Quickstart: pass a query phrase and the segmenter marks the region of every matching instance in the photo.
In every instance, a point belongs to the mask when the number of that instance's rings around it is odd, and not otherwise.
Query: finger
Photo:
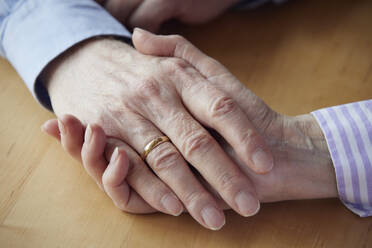
[[[102,176],[103,187],[105,191],[113,201],[116,207],[124,211],[134,213],[149,213],[157,211],[149,205],[146,201],[133,190],[129,186],[126,180],[129,168],[129,160],[128,156],[124,150],[117,147],[114,152],[108,165],[105,171]]]
[[[151,173],[145,165],[137,163],[132,150],[121,141],[111,138],[107,140],[103,130],[99,126],[92,124],[87,127],[85,135],[85,140],[82,151],[82,157],[84,168],[102,190],[109,189],[110,193],[109,195],[115,204],[121,209],[125,211],[134,212],[138,213],[143,211],[146,212],[156,209],[162,212],[175,215],[183,211],[178,209],[176,214],[168,209],[165,209],[161,204],[160,199],[162,196],[172,194],[170,190],[159,180]],[[113,166],[107,169],[106,151],[111,151],[107,158],[110,158],[114,147],[120,147],[119,152],[120,157],[129,154],[129,169],[126,169],[127,164],[123,160],[124,167],[120,167],[122,162],[119,161],[119,165],[114,163],[111,158]],[[125,190],[128,181],[130,185],[134,185],[134,190]],[[121,172],[116,177],[112,177],[113,171]],[[122,182],[123,186],[116,187],[118,181]],[[134,176],[139,183],[133,183]],[[133,209],[133,206],[141,207],[137,210]],[[103,176],[106,170],[109,170],[104,177]],[[127,183],[125,181],[125,176],[127,176]],[[144,205],[145,199],[148,203]],[[111,145],[115,142],[116,146]],[[133,191],[138,191],[138,194]],[[132,201],[131,197],[134,197]],[[183,206],[179,203],[181,207]]]
[[[199,106],[199,118],[214,128],[227,140],[237,153],[241,160],[257,173],[265,173],[271,170],[274,164],[272,155],[262,136],[261,136],[240,107],[240,103],[244,103],[243,108],[247,107],[246,100],[242,100],[241,93],[243,92],[248,94],[246,88],[234,80],[229,80],[231,84],[219,83],[220,92],[207,84],[200,77],[197,84],[194,79],[199,75],[195,72],[188,76],[186,87],[185,88],[184,80],[176,78],[175,82],[181,82],[184,89],[180,92],[186,96],[182,97],[187,105],[188,109],[193,110]],[[157,36],[145,31],[136,29],[133,35],[133,40],[134,44],[138,50],[146,54],[165,56],[174,56],[184,59],[190,63],[209,79],[213,79],[213,75],[223,75],[230,74],[225,68],[216,61],[208,57],[186,40],[179,36]],[[184,66],[179,62],[169,66],[174,70],[181,71],[176,69]],[[203,104],[203,99],[213,99],[211,103]],[[206,110],[201,108],[204,106],[211,106]],[[235,94],[228,94],[234,88]],[[181,73],[174,74],[170,73],[170,75],[185,75]],[[233,101],[238,97],[238,102]],[[225,92],[229,95],[225,95],[221,92]]]
[[[175,57],[180,58],[185,60],[192,65],[208,78],[213,75],[225,73],[230,73],[222,65],[215,60],[207,56],[203,53],[191,43],[182,37],[178,35],[170,35],[166,36],[160,35],[155,35],[145,30],[138,28],[136,28],[133,33],[132,39],[135,47],[137,50],[144,54],[156,56]]]
[[[100,188],[103,189],[102,176],[107,166],[107,162],[104,156],[105,147],[106,143],[106,136],[103,130],[97,125],[93,124],[89,124],[86,129],[85,133],[84,142],[81,151],[82,162],[85,169],[89,176],[91,176]]]
[[[214,230],[220,229],[224,225],[225,221],[224,214],[218,207],[216,202],[209,192],[207,192],[195,177],[189,168],[186,162],[178,151],[176,147],[169,142],[165,142],[154,148],[148,155],[146,159],[149,165],[155,173],[162,181],[168,185],[183,203],[194,219],[207,228]],[[138,116],[136,123],[134,117],[130,117],[131,122],[125,120],[121,120],[128,125],[123,134],[123,139],[127,141],[140,155],[146,145],[153,140],[163,135],[152,123]]]
[[[259,209],[259,203],[253,185],[249,180],[229,158],[211,135],[197,122],[186,112],[181,115],[170,120],[168,118],[168,124],[159,122],[157,125],[165,127],[164,131],[168,135],[191,165],[195,167],[206,180],[234,210],[244,216],[250,216],[256,214]]]
[[[67,153],[77,160],[81,162],[81,150],[84,140],[84,127],[78,119],[73,116],[69,115],[62,115],[58,120],[58,127],[60,132],[61,142],[62,146]]]
[[[259,207],[259,203],[256,197],[254,188],[248,179],[228,157],[223,150],[214,139],[184,108],[182,103],[176,99],[168,99],[166,94],[160,95],[161,92],[148,85],[146,87],[142,87],[141,94],[142,105],[137,107],[140,114],[159,127],[160,131],[168,136],[181,153],[184,158],[199,171],[202,175],[219,193],[228,204],[236,211],[244,216],[249,216],[256,213]],[[173,161],[177,161],[177,163],[169,163],[175,167],[179,162],[173,151],[169,148],[166,154],[171,157]],[[146,103],[151,101],[151,105]],[[176,188],[172,188],[176,193]],[[161,175],[158,176],[164,180]],[[146,90],[149,86],[150,90]]]
[[[179,10],[176,5],[176,1],[152,0],[145,0],[132,14],[129,18],[129,24],[132,28],[136,27],[140,27],[150,31],[154,31],[158,30],[161,24],[167,20],[177,16]]]
[[[105,155],[109,159],[115,148],[115,147],[119,147],[119,151],[125,150],[129,160],[129,165],[127,173],[126,179],[129,185],[151,206],[159,211],[170,214],[176,216],[180,215],[183,211],[183,207],[181,203],[173,192],[160,180],[152,173],[135,151],[132,150],[129,146],[122,142],[115,139],[107,139],[107,145]]]
[[[126,23],[128,18],[133,11],[140,5],[143,0],[125,0],[127,1],[119,0],[109,0],[105,2],[104,6],[105,8],[111,15],[124,24]]]
[[[101,132],[100,128],[93,128],[92,132],[98,130],[96,142],[95,141],[89,145],[94,146],[84,150],[84,161],[90,161],[84,166],[100,187],[101,178],[102,176],[103,185],[106,192],[117,207],[124,211],[132,213],[151,213],[156,211],[135,192],[128,185],[125,180],[125,170],[128,166],[125,159],[126,154],[124,150],[119,150],[118,157],[115,163],[111,161],[108,168],[102,151],[100,151],[105,141],[103,132]],[[53,134],[58,134],[59,138],[59,131],[57,119],[46,121],[45,126],[46,132],[53,132]],[[70,139],[70,143],[75,141],[71,134],[74,132],[68,132],[64,139]],[[65,125],[67,129],[71,129],[71,121],[68,121]],[[73,126],[78,129],[79,122],[76,122]],[[81,143],[77,142],[76,147]],[[81,129],[84,128],[81,123]],[[92,151],[93,153],[89,153],[88,151]],[[90,127],[86,130],[92,129]],[[80,140],[75,139],[76,142]],[[103,175],[100,174],[104,171]],[[98,154],[94,153],[94,152],[98,152]],[[124,161],[122,158],[124,155]]]
[[[228,210],[232,208],[225,202],[214,188],[206,181],[205,180],[198,172],[196,175],[196,176],[199,181],[215,198],[219,207],[224,210]]]
[[[96,142],[92,143],[89,149],[82,150],[84,139],[80,137],[84,137],[84,127],[75,117],[71,116],[64,116],[59,120],[55,119],[47,121],[43,126],[47,132],[58,137],[61,137],[64,146],[69,154],[75,158],[81,161],[82,153],[84,154],[84,158],[83,162],[90,161],[88,162],[97,160],[101,162],[102,171],[106,166],[105,161],[102,161],[99,156],[103,154],[88,153],[88,151],[97,151],[104,146],[105,136],[102,131],[98,128],[94,131],[98,132],[97,136],[99,137]],[[99,182],[100,173],[92,173],[92,169],[88,169],[89,173],[87,174],[98,176],[94,176],[95,181]],[[86,136],[90,136],[91,131],[91,127],[89,125],[86,131]],[[101,166],[89,166],[95,168]],[[85,157],[89,156],[88,161]],[[94,154],[95,157],[92,157],[91,154]],[[88,139],[89,137],[84,138]]]
[[[185,70],[178,70],[180,73],[168,73],[175,83],[186,107],[196,119],[205,126],[212,128],[218,132],[233,148],[242,161],[257,173],[265,173],[271,170],[273,166],[273,160],[270,151],[266,145],[263,137],[259,134],[251,123],[246,115],[232,97],[228,95],[203,78],[197,71],[192,68]],[[177,60],[168,66],[166,67],[173,68],[178,67]]]
[[[47,120],[41,127],[41,130],[47,134],[53,137],[59,141],[60,141],[60,132],[58,126],[58,120],[56,119],[49,119],[51,120]]]
[[[214,59],[206,55],[197,48],[191,43],[179,35],[164,36],[151,34],[152,33],[139,29],[135,29],[132,38],[134,45],[138,51],[144,54],[156,56],[167,56],[180,58],[185,60],[197,69],[204,77],[213,82],[221,89],[225,92],[229,93],[249,116],[257,115],[257,110],[265,110],[267,112],[259,113],[259,117],[267,115],[270,109],[266,104],[235,78],[224,66]]]
[[[143,200],[137,193],[130,189],[126,181],[126,178],[129,166],[127,156],[123,149],[118,150],[117,154],[110,161],[108,166],[105,157],[105,152],[106,138],[102,129],[96,125],[88,125],[85,135],[85,140],[82,151],[82,158],[84,167],[87,172],[93,179],[101,189],[105,191],[119,209],[127,212],[136,213],[150,213],[156,211],[156,210]]]

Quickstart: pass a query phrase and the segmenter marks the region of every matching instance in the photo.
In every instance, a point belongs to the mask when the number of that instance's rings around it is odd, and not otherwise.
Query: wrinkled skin
[[[213,129],[227,140],[247,166],[257,173],[266,173],[274,167],[272,155],[264,140],[238,102],[241,93],[250,94],[249,91],[240,92],[244,87],[238,80],[230,81],[227,88],[225,82],[214,82],[205,77],[190,63],[181,58],[157,56],[141,53],[123,42],[107,38],[99,38],[86,41],[74,47],[55,60],[46,69],[41,78],[49,93],[54,111],[60,117],[65,114],[75,115],[84,125],[95,124],[101,127],[107,136],[118,138],[129,146],[136,161],[136,170],[130,172],[127,178],[131,187],[155,209],[177,216],[185,208],[200,222],[208,216],[217,216],[221,225],[224,216],[215,199],[200,183],[188,167],[189,162],[219,194],[230,207],[243,216],[250,216],[258,211],[259,203],[255,189],[248,177],[242,172],[205,128]],[[162,135],[168,136],[172,142],[166,142],[150,153],[146,159],[149,169],[138,156],[150,141]],[[134,42],[136,46],[151,50],[151,45],[141,31],[135,31]],[[267,108],[263,106],[255,112],[266,119]],[[67,124],[60,120],[60,128]],[[144,185],[151,185],[151,191]]]
[[[314,118],[310,115],[291,117],[281,115],[272,110],[260,99],[245,87],[228,71],[219,63],[203,54],[190,43],[178,36],[155,36],[151,34],[141,32],[134,35],[136,47],[143,54],[182,59],[191,65],[218,88],[234,96],[238,104],[264,138],[274,156],[274,162],[275,166],[272,171],[264,175],[258,175],[245,165],[230,145],[217,133],[213,132],[215,137],[244,174],[249,177],[257,193],[258,199],[262,202],[269,202],[286,200],[337,197],[335,177],[329,153],[324,136]],[[157,211],[165,211],[149,205],[148,200],[133,191],[130,195],[129,190],[122,191],[131,175],[126,168],[133,168],[137,162],[129,146],[119,139],[106,137],[99,123],[90,128],[90,132],[96,133],[95,143],[84,141],[84,125],[78,120],[71,116],[62,116],[61,118],[67,125],[68,132],[60,135],[55,120],[45,123],[44,130],[55,137],[60,138],[65,149],[73,156],[78,159],[82,157],[88,158],[83,163],[88,172],[94,168],[101,168],[99,172],[93,177],[105,190],[117,206],[123,210],[130,212],[143,213]],[[200,178],[209,190],[219,199],[220,194],[202,178]],[[212,229],[218,229],[223,221],[219,222],[213,227],[198,219],[201,224]],[[111,158],[115,146],[120,148],[114,157],[119,153],[120,160]],[[219,202],[221,208],[230,208],[221,198]],[[143,188],[154,186],[141,185]],[[157,191],[149,191],[153,194]],[[114,190],[111,185],[115,185]]]

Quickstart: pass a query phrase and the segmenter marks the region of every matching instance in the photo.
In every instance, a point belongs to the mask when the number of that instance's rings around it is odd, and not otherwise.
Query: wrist
[[[304,114],[306,115],[301,115],[294,117],[295,122],[302,134],[308,139],[308,143],[312,145],[307,146],[320,154],[321,154],[330,159],[330,163],[332,163],[329,150],[327,144],[327,142],[323,133],[319,125],[314,117],[310,114]]]
[[[117,56],[121,56],[121,61],[132,52],[134,51],[133,47],[109,36],[102,37],[96,37],[80,42],[64,52],[47,65],[40,76],[40,80],[49,94],[52,105],[56,115],[65,111],[61,110],[70,103],[77,104],[72,100],[81,99],[76,95],[80,92],[99,87],[97,84],[99,80],[91,80],[89,74],[94,74],[99,75],[99,71],[104,71],[110,62],[112,57]]]
[[[294,193],[293,198],[298,199],[306,199],[327,198],[338,197],[335,171],[325,137],[319,125],[316,120],[311,114],[295,116],[292,120],[292,128],[297,129],[297,140],[300,140],[299,151],[300,157],[297,158],[299,162],[300,166],[296,167],[295,175],[301,175],[293,178],[298,182],[294,183],[301,186]]]
[[[114,50],[120,51],[122,53],[127,53],[134,50],[130,45],[124,42],[119,39],[112,36],[98,36],[83,41],[75,45],[67,50],[61,54],[47,65],[44,69],[40,75],[40,79],[42,83],[50,94],[50,90],[53,86],[53,82],[55,81],[56,75],[63,71],[64,73],[71,66],[75,67],[74,63],[79,62],[83,62],[85,66],[87,61],[93,62],[100,57],[105,56],[110,56],[110,54],[115,53]],[[86,59],[82,58],[85,57]]]

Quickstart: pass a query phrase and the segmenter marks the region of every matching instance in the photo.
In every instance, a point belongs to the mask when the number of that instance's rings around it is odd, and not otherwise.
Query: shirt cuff
[[[123,37],[131,37],[130,33],[103,8],[94,1],[90,0],[68,0],[64,1],[58,0],[27,0],[16,6],[6,19],[2,42],[2,46],[5,56],[10,62],[25,82],[28,88],[40,103],[46,107],[50,108],[50,104],[48,94],[41,84],[37,82],[37,78],[43,69],[56,57],[74,45],[82,41],[95,36],[112,35]]]
[[[372,216],[372,100],[358,102],[322,109],[312,112],[320,126],[325,136],[332,159],[336,174],[338,192],[341,200],[347,208],[362,217]]]

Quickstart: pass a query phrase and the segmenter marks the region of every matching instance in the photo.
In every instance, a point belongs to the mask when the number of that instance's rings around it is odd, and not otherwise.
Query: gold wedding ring
[[[161,144],[169,141],[169,138],[166,136],[160,136],[162,137],[158,137],[149,142],[145,147],[143,153],[141,154],[141,158],[144,160],[146,160],[147,157],[150,152],[155,148]]]

